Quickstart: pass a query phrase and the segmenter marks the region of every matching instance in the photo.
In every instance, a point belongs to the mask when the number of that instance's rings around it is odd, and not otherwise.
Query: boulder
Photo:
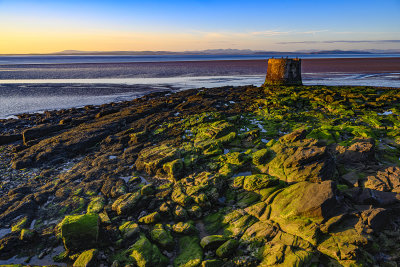
[[[221,235],[209,235],[211,236],[206,236],[202,238],[200,244],[204,250],[212,250],[216,249],[221,245],[226,242],[228,238]]]
[[[179,239],[179,253],[175,259],[174,260],[174,266],[182,266],[193,267],[198,266],[201,264],[203,257],[203,253],[202,249],[199,244],[200,239],[196,236],[185,236]]]
[[[156,224],[150,232],[152,240],[157,243],[164,248],[169,250],[173,249],[174,244],[174,240],[169,231],[164,228],[162,224]]]
[[[152,244],[143,234],[138,241],[130,247],[131,252],[130,256],[135,259],[137,266],[142,267],[165,266],[168,264],[168,260],[160,251],[157,246]]]
[[[340,146],[338,146],[336,150],[340,153],[337,156],[337,161],[344,164],[355,163],[361,163],[365,164],[367,162],[375,161],[375,144],[373,139],[361,139],[351,145],[347,148]]]
[[[119,226],[119,229],[124,239],[128,239],[132,238],[140,233],[140,228],[138,224],[131,221],[128,221]]]
[[[91,248],[96,247],[97,243],[99,231],[99,218],[98,214],[86,214],[84,215],[74,215],[66,216],[60,225],[61,232],[61,236],[63,240],[64,244],[66,250],[73,250],[73,251]]]
[[[316,221],[320,221],[327,219],[337,211],[336,208],[338,204],[335,183],[331,181],[325,181],[319,184],[307,182],[300,182],[283,189],[274,199],[271,205],[271,218],[286,218],[290,219],[292,217],[306,217]]]
[[[142,217],[138,220],[139,223],[148,224],[153,224],[159,222],[161,219],[161,215],[157,211]]]
[[[281,229],[285,232],[300,237],[314,245],[318,242],[317,241],[319,230],[318,223],[328,219],[340,211],[337,198],[335,184],[331,181],[325,181],[319,184],[308,182],[299,182],[284,189],[278,193],[272,201],[271,208],[270,219],[278,223]]]
[[[365,188],[368,188],[381,191],[390,191],[398,193],[400,193],[400,167],[394,166],[392,166],[387,168],[383,171],[378,171],[376,175],[377,176],[368,176],[366,181],[364,185]]]
[[[120,196],[117,200],[116,199],[112,205],[112,210],[116,211],[119,215],[123,214],[127,214],[135,210],[141,198],[141,196],[140,192],[136,192],[134,193],[130,193]]]
[[[275,158],[268,164],[269,168],[269,174],[287,182],[298,182],[303,181],[318,182],[335,178],[335,166],[333,158],[328,152],[327,147],[310,146],[308,147],[284,147],[276,145],[275,149],[277,154]]]

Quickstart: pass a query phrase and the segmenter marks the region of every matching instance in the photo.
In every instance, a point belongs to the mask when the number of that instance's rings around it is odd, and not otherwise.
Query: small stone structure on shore
[[[301,59],[277,58],[279,59],[273,58],[269,58],[268,61],[268,65],[266,79],[264,85],[302,85],[301,70]]]

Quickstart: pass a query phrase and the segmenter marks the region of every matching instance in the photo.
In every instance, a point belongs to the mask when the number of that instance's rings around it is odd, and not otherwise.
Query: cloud
[[[279,42],[275,44],[284,44],[282,45],[289,44],[324,44],[343,43],[400,43],[400,40],[333,40],[329,41],[303,41],[283,42]]]
[[[254,35],[259,35],[268,36],[272,36],[288,34],[291,32],[287,32],[275,30],[265,30],[267,31],[262,31],[252,32],[249,34]]]

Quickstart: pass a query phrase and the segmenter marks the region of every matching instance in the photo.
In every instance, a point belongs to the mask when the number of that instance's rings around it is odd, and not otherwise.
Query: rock
[[[278,193],[272,201],[271,208],[270,219],[278,223],[283,231],[293,235],[297,235],[315,245],[317,241],[318,229],[317,223],[319,223],[330,218],[340,211],[338,200],[337,202],[336,187],[332,181],[325,181],[320,184],[307,182],[299,182],[284,189]]]
[[[199,238],[195,236],[184,236],[179,239],[179,253],[175,259],[174,260],[174,266],[184,266],[193,267],[198,266],[201,264],[203,257],[203,252],[199,244]]]
[[[241,240],[247,242],[265,242],[273,239],[277,234],[279,230],[279,226],[271,221],[258,221],[252,225],[248,228],[247,229],[241,237]]]
[[[194,234],[198,232],[198,231],[194,225],[193,221],[190,221],[186,222],[178,222],[178,223],[173,225],[172,228],[175,233],[184,234]]]
[[[390,213],[387,209],[381,208],[374,208],[376,209],[371,209],[364,211],[363,211],[361,215],[364,221],[375,231],[381,231],[385,228],[390,226],[391,218],[392,217]]]
[[[247,190],[248,191],[254,191],[274,186],[278,184],[279,180],[274,177],[268,175],[257,174],[255,175],[245,176],[243,183],[243,189]]]
[[[363,189],[359,188],[361,189],[353,191],[352,197],[354,202],[358,204],[375,205],[386,206],[394,204],[399,202],[400,200],[400,195],[399,193],[391,192],[385,192],[373,190],[367,188]]]
[[[228,226],[225,229],[224,234],[230,236],[235,237],[239,237],[250,227],[258,220],[256,218],[250,215],[246,214],[246,215],[241,216],[230,221]]]
[[[349,147],[347,149],[342,147],[338,147],[337,150],[339,154],[337,157],[338,162],[345,164],[357,163],[358,162],[365,164],[367,162],[375,161],[375,147],[374,140],[372,139],[360,139]]]
[[[23,217],[16,222],[16,223],[12,225],[11,231],[14,232],[18,232],[22,230],[23,228],[27,227],[29,222],[29,218],[26,216]]]
[[[183,168],[183,163],[181,159],[177,159],[170,162],[165,163],[163,166],[163,170],[167,173],[168,177],[171,181],[178,181],[181,176]]]
[[[3,145],[11,143],[22,140],[22,135],[18,134],[16,135],[0,135],[0,145]]]
[[[152,244],[143,234],[138,241],[130,247],[131,252],[130,256],[136,260],[137,266],[142,267],[165,266],[168,264],[168,260],[160,251],[157,246]]]
[[[299,141],[305,139],[307,135],[307,130],[303,129],[299,129],[297,130],[296,130],[291,133],[285,135],[280,138],[279,141],[283,143],[291,143]]]
[[[174,212],[174,217],[175,215],[176,220],[183,220],[187,219],[188,215],[187,211],[182,207],[178,205],[177,205]]]
[[[112,205],[112,210],[116,211],[119,215],[123,214],[127,214],[134,211],[138,204],[141,198],[141,196],[140,192],[136,192],[134,193],[130,193],[120,196],[117,200],[116,199]]]
[[[37,233],[33,230],[29,229],[22,229],[21,233],[20,234],[20,240],[25,241],[31,241],[35,235]]]
[[[119,226],[119,229],[122,234],[124,239],[129,239],[133,238],[140,233],[140,228],[138,224],[131,221],[128,221]]]
[[[90,203],[89,204],[87,208],[87,213],[100,213],[104,207],[105,203],[104,197],[100,196],[92,198]]]
[[[143,186],[140,191],[142,196],[149,196],[154,194],[155,190],[154,191],[154,186],[152,184],[148,184],[148,185]]]
[[[283,147],[278,145],[274,146],[277,154],[275,158],[268,164],[269,168],[269,174],[287,182],[298,182],[302,181],[319,182],[326,180],[333,179],[335,175],[335,166],[333,158],[328,152],[327,147],[319,147],[315,146],[305,147]]]
[[[55,132],[59,131],[65,128],[65,126],[63,125],[40,125],[23,131],[22,135],[24,144],[27,145],[29,141],[33,140],[47,136],[52,133]]]
[[[0,214],[0,224],[4,222],[8,223],[9,222],[13,219],[21,215],[29,216],[29,217],[34,213],[38,206],[36,202],[32,199],[32,195],[28,195],[20,201],[16,201],[11,204],[5,211],[4,210],[2,214]]]
[[[96,247],[97,243],[99,231],[99,218],[98,214],[86,214],[84,215],[74,215],[66,216],[60,225],[61,232],[61,236],[63,240],[64,244],[66,250],[73,250],[73,251],[91,248]]]
[[[329,181],[325,181],[319,184],[307,182],[300,182],[283,189],[274,199],[271,205],[271,218],[276,218],[305,217],[320,221],[327,219],[335,213],[338,204],[337,199],[335,182]]]
[[[143,149],[138,155],[135,165],[138,171],[144,171],[150,175],[158,175],[165,176],[166,172],[163,169],[163,165],[168,162],[172,161],[180,157],[180,153],[176,148],[165,145],[159,145]]]
[[[238,241],[234,239],[230,239],[221,245],[216,251],[217,256],[221,258],[226,258],[232,255],[233,255],[239,244],[239,242]]]
[[[206,236],[201,239],[200,244],[204,250],[214,250],[218,248],[221,245],[226,242],[228,238],[221,235],[212,235],[210,236]]]
[[[364,185],[366,189],[367,188],[368,188],[381,191],[389,191],[393,192],[400,193],[400,168],[396,166],[391,166],[393,167],[389,167],[383,171],[378,171],[376,175],[377,176],[369,176],[368,175],[367,180]]]
[[[97,266],[96,260],[97,261],[98,250],[96,249],[92,249],[82,252],[79,256],[75,261],[73,265],[73,267],[93,267]]]
[[[153,224],[160,221],[161,219],[161,215],[157,211],[150,214],[140,218],[138,221],[140,223],[149,224]]]
[[[156,224],[150,232],[152,240],[157,243],[162,247],[168,250],[172,250],[174,245],[174,241],[173,238],[168,230],[165,229],[162,224]]]
[[[201,262],[201,267],[219,267],[223,265],[223,262],[219,260],[215,259],[208,259],[210,260],[205,260]]]

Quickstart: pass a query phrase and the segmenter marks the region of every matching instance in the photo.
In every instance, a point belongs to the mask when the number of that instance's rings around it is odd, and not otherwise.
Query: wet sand
[[[90,63],[68,64],[48,64],[14,65],[0,65],[0,80],[15,79],[83,79],[108,78],[138,78],[161,77],[184,77],[238,75],[265,75],[267,67],[267,60],[223,60],[219,61],[199,61],[153,62],[117,63]],[[308,73],[340,72],[347,73],[371,73],[400,72],[400,58],[337,58],[333,59],[303,59],[302,64],[302,73]]]
[[[306,59],[302,60],[302,72],[306,73],[315,72],[332,72],[355,73],[373,73],[396,72],[400,72],[400,58],[338,58],[334,59]]]

